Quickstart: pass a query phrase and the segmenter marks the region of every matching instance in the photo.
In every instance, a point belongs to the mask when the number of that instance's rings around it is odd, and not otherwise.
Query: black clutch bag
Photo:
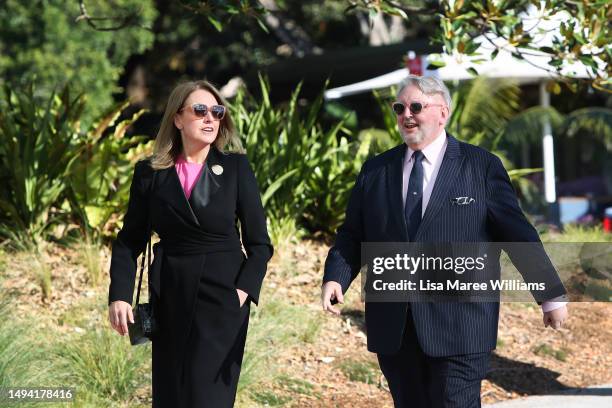
[[[128,323],[128,331],[131,345],[136,345],[143,344],[151,340],[157,331],[157,327],[154,310],[154,302],[152,302],[151,294],[149,290],[149,303],[139,303],[140,299],[140,294],[144,269],[145,264],[146,262],[148,274],[150,273],[150,269],[151,243],[149,238],[146,250],[146,255],[143,259],[141,265],[136,304],[133,310],[134,323]]]

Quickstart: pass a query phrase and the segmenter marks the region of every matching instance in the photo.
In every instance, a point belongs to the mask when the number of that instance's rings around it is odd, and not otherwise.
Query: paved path
[[[566,390],[553,395],[547,395],[533,396],[515,400],[507,401],[489,405],[484,405],[483,408],[582,408],[612,408],[612,384],[607,384],[594,387]]]

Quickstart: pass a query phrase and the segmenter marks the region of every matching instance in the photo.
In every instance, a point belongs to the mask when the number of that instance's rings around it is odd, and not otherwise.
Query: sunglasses
[[[183,107],[178,111],[180,112],[187,108],[189,108],[197,118],[202,118],[207,117],[209,110],[214,120],[220,120],[224,117],[226,110],[225,106],[219,105],[215,105],[209,106],[202,104],[197,103],[187,107]]]
[[[408,105],[409,111],[413,114],[419,114],[424,109],[428,107],[435,106],[439,106],[441,107],[446,105],[440,104],[423,104],[419,102],[413,102]],[[400,102],[396,102],[392,104],[393,111],[398,115],[402,115],[406,109],[406,105]]]

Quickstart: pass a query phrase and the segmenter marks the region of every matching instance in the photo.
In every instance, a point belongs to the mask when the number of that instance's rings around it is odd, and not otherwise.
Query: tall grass
[[[381,373],[378,365],[373,361],[366,361],[351,359],[343,360],[338,363],[338,367],[350,381],[361,382],[368,384],[375,384],[377,383]]]
[[[283,253],[284,251],[289,245],[297,243],[300,239],[306,235],[306,231],[299,226],[296,219],[288,216],[281,218],[269,215],[268,222],[268,231],[276,253]]]
[[[15,315],[7,294],[0,289],[0,389],[11,387],[33,387],[50,386],[51,368],[46,360],[44,352],[36,347],[34,343],[30,338],[29,333],[35,332],[31,324],[16,319]],[[34,403],[23,402],[18,405],[22,407],[34,406]],[[0,401],[0,406],[6,406],[7,402]]]
[[[267,301],[260,306],[251,310],[249,329],[238,389],[242,399],[248,398],[249,392],[255,390],[258,384],[271,379],[278,373],[281,366],[278,354],[294,345],[306,342],[312,342],[312,338],[316,334],[318,325],[318,315],[299,306],[291,305],[277,298],[267,296]]]
[[[12,275],[21,275],[29,281],[34,282],[38,285],[41,291],[42,299],[46,301],[51,298],[52,286],[52,270],[46,259],[46,243],[29,241],[25,236],[21,236],[22,239],[18,239],[9,243],[8,248],[3,257],[6,261],[0,260],[0,277],[7,276],[9,272],[8,267]],[[10,263],[8,264],[10,258]]]
[[[36,251],[32,260],[32,263],[34,276],[40,287],[42,292],[43,299],[51,299],[52,283],[51,268],[44,258],[44,254],[40,251]]]
[[[87,235],[85,240],[77,244],[77,248],[79,256],[80,263],[85,267],[88,280],[92,285],[96,286],[100,284],[104,273],[102,262],[101,245],[98,240],[89,238]]]
[[[77,398],[81,404],[90,401],[95,401],[112,406],[122,403],[128,403],[131,407],[139,402],[135,399],[136,390],[151,379],[147,366],[147,362],[150,358],[150,346],[132,347],[125,337],[119,336],[108,328],[91,330],[76,338],[71,338],[58,345],[56,352],[65,381],[75,385],[77,389]]]
[[[47,244],[43,242],[13,241],[9,250],[5,256],[10,257],[10,265],[11,271],[14,275],[19,274],[38,285],[41,291],[42,300],[47,301],[51,298],[52,290],[52,269],[47,260]]]

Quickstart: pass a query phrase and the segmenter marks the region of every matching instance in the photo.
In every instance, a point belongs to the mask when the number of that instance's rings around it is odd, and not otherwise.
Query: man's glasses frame
[[[408,105],[408,108],[413,115],[421,113],[425,109],[429,107],[436,106],[443,107],[447,105],[441,104],[424,104],[420,102],[413,102]],[[401,102],[394,102],[392,105],[392,109],[398,116],[403,114],[406,109],[406,105]]]
[[[179,113],[188,108],[196,117],[200,119],[206,117],[209,110],[214,120],[221,120],[225,117],[226,110],[225,106],[221,105],[216,105],[208,106],[204,104],[196,103],[189,106],[185,106],[178,110]]]

